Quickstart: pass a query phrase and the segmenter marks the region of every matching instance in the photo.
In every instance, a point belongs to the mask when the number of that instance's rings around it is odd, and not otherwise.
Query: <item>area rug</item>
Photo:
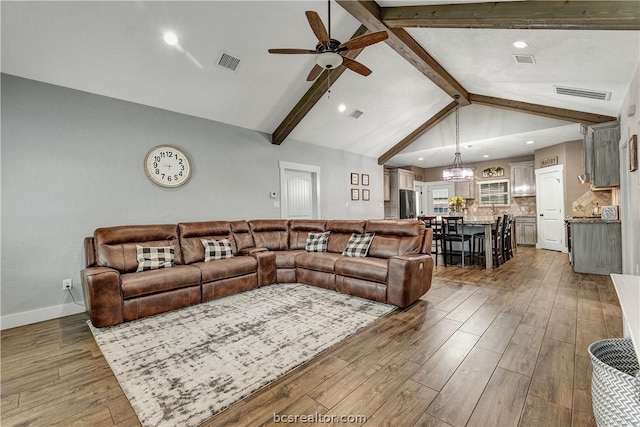
[[[276,284],[155,316],[100,329],[88,324],[99,346],[143,426],[196,426],[237,401],[256,391],[383,316],[394,310],[392,306],[301,284]]]

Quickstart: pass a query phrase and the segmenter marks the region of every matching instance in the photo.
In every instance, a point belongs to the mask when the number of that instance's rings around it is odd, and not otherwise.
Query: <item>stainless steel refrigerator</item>
[[[399,200],[400,204],[400,219],[416,218],[416,192],[413,190],[399,190],[400,196]]]

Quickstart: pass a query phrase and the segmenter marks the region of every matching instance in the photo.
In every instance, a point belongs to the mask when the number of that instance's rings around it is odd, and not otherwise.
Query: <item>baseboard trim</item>
[[[1,316],[0,319],[0,330],[8,329],[58,318],[64,317],[75,314],[81,313],[86,311],[85,307],[72,303],[68,303],[62,305],[47,307],[39,309]]]

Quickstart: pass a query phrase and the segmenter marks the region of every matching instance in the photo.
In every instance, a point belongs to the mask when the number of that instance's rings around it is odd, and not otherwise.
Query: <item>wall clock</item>
[[[169,188],[178,187],[184,184],[188,181],[191,172],[189,159],[182,150],[174,146],[168,145],[159,145],[151,149],[147,154],[144,161],[144,168],[145,172],[151,181],[160,186]]]

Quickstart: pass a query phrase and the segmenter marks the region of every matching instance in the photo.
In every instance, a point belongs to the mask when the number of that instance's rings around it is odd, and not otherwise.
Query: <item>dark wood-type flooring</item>
[[[366,415],[366,426],[595,426],[590,398],[591,364],[586,347],[599,339],[622,336],[621,310],[610,277],[572,273],[566,254],[520,247],[512,260],[490,272],[478,267],[436,267],[432,289],[416,304],[405,310],[397,311],[208,421],[205,426],[256,426],[273,424],[273,415],[315,414]],[[139,422],[85,324],[85,313],[1,332],[1,426],[140,426]],[[336,424],[355,426],[361,423]]]

